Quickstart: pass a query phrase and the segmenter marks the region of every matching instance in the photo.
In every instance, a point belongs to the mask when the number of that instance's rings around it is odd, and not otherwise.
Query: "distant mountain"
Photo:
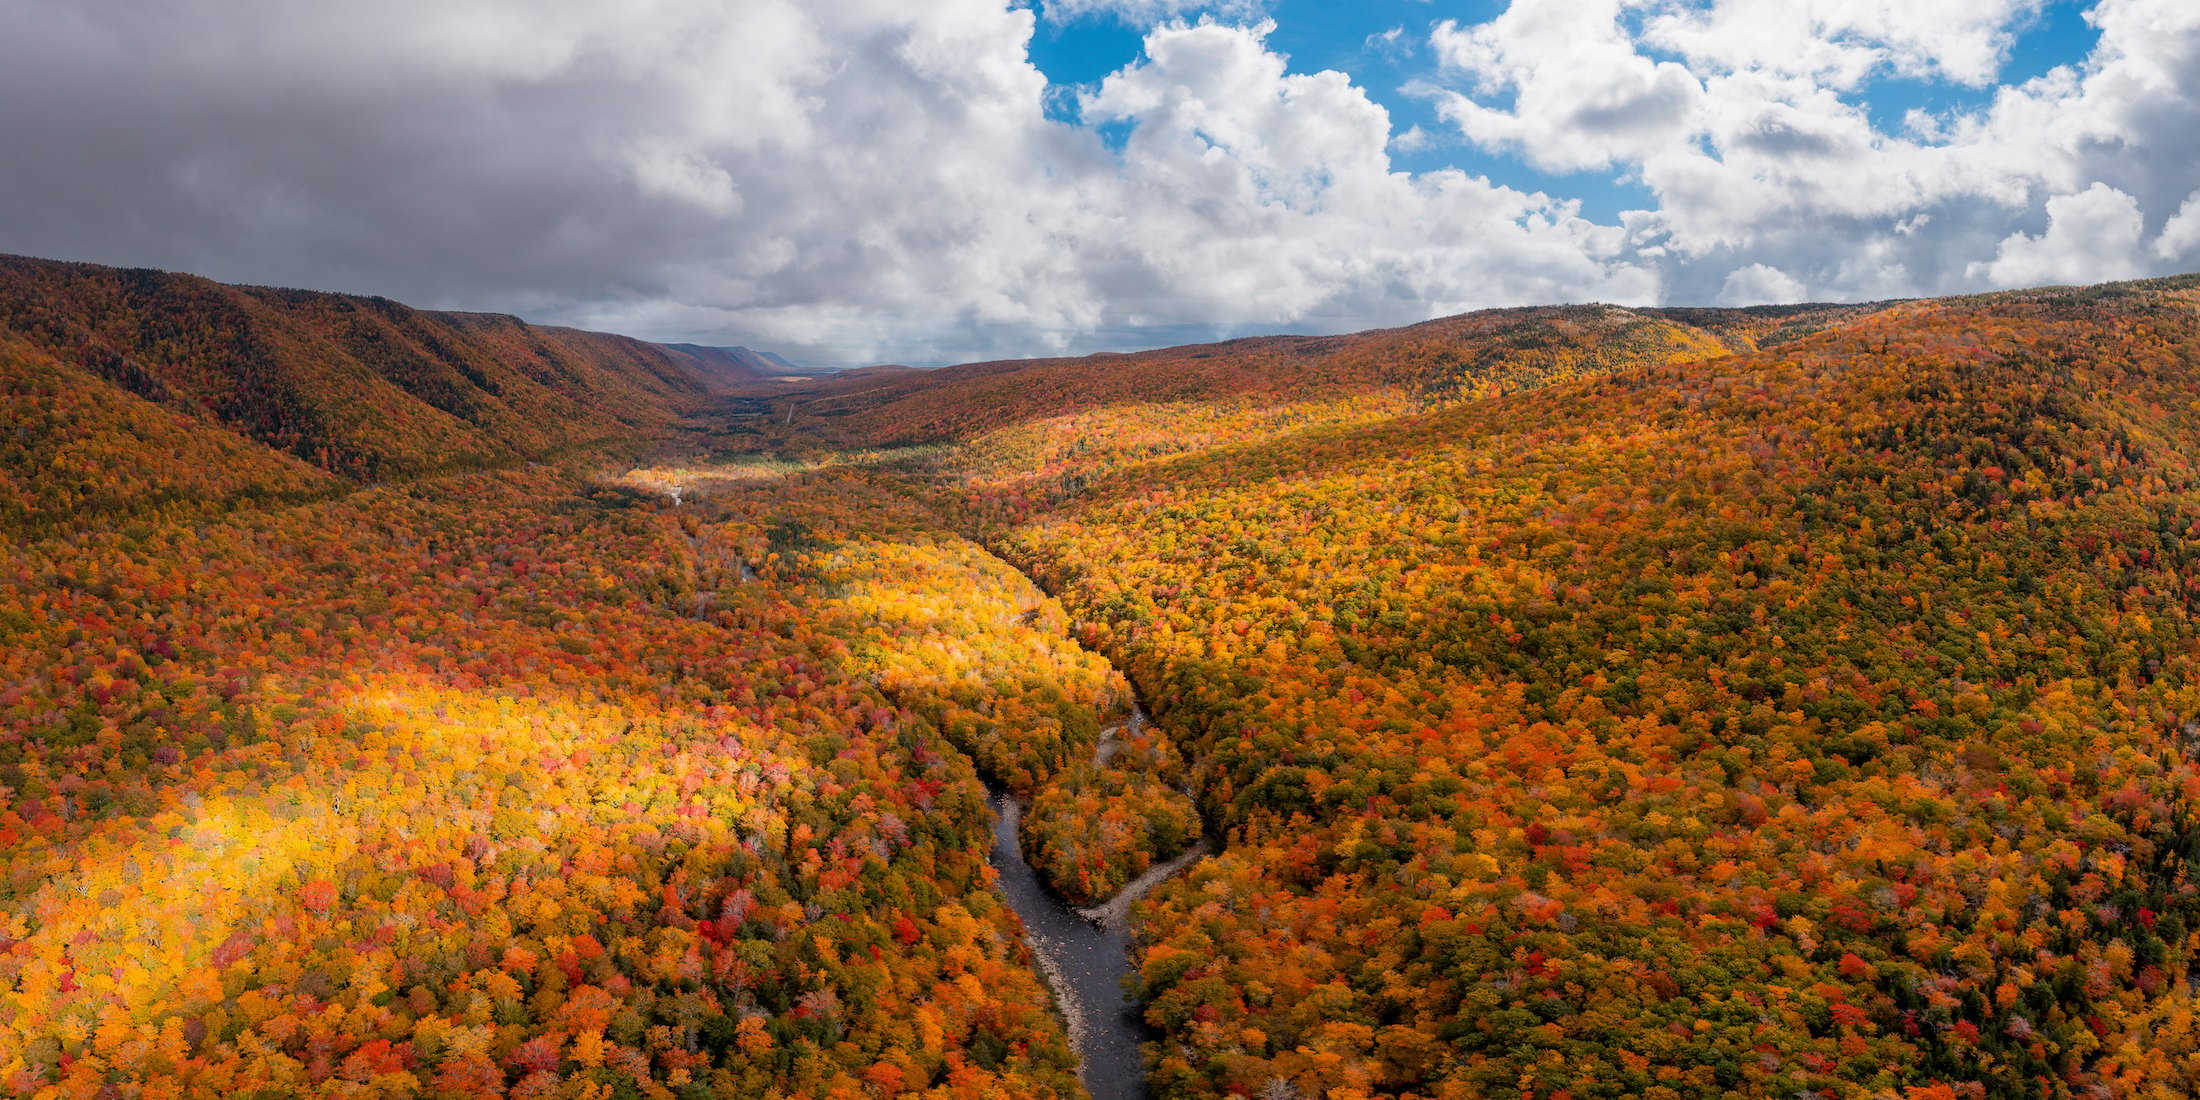
[[[713,370],[730,374],[737,378],[755,380],[791,374],[813,374],[817,372],[797,365],[775,353],[751,349],[743,346],[717,347],[686,343],[662,345],[690,356]]]

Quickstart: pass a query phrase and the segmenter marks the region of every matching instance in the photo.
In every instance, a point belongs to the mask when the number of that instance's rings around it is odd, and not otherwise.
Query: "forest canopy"
[[[716,377],[659,345],[360,300],[15,260],[0,264],[0,400],[13,431],[0,482],[0,1089],[24,1096],[1081,1097],[1072,1039],[988,863],[987,784],[1024,801],[1022,853],[1065,900],[1093,904],[1183,851],[1191,866],[1130,911],[1153,1096],[1405,1098],[2187,1096],[2200,1084],[2193,978],[2200,783],[2200,284],[2187,280],[1858,307],[1501,310],[1384,332],[767,384]]]

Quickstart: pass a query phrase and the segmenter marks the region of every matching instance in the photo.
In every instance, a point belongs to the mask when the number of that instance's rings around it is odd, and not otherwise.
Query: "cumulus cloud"
[[[1044,10],[1048,18],[1060,21],[1097,17],[1112,17],[1136,26],[1147,27],[1200,14],[1229,21],[1242,22],[1256,19],[1267,12],[1271,0],[1048,0]]]
[[[1691,66],[1720,72],[1752,71],[1809,78],[1832,88],[1853,89],[1874,71],[1885,70],[1910,78],[1947,80],[1978,87],[1993,81],[2014,39],[2014,27],[2040,10],[2045,0],[1716,0],[1708,5],[1655,8],[1645,24],[1644,40],[1686,56]]]
[[[32,217],[9,219],[0,248],[201,270],[223,277],[369,290],[430,303],[491,305],[607,323],[750,332],[826,353],[895,335],[899,318],[944,314],[951,323],[1076,326],[1082,303],[1048,291],[1063,260],[1042,234],[1020,230],[1069,198],[1047,186],[1050,167],[1106,166],[1098,143],[1042,117],[1043,78],[1025,58],[1032,15],[973,0],[916,11],[859,2],[646,0],[614,9],[580,0],[420,0],[300,5],[281,0],[184,0],[149,7],[120,0],[28,0],[0,38],[0,100],[40,108],[0,112],[0,146],[39,153],[0,159],[0,198]]]
[[[2200,190],[2196,190],[2187,198],[2178,211],[2165,225],[2155,247],[2156,255],[2163,260],[2200,262]]]
[[[1486,24],[1466,28],[1447,20],[1436,25],[1431,45],[1444,65],[1468,77],[1480,97],[1512,95],[1511,105],[1497,108],[1458,92],[1441,92],[1437,109],[1470,140],[1491,148],[1518,152],[1538,167],[1558,171],[1588,170],[1648,156],[1690,131],[1704,89],[1684,65],[1644,57],[1619,22],[1623,0],[1516,0],[1503,14]]]
[[[2049,198],[2044,205],[2050,222],[2045,233],[2036,237],[2017,232],[2002,242],[1995,260],[1971,264],[1971,274],[1984,276],[1996,284],[2018,286],[2057,281],[2086,282],[2110,280],[2129,270],[2143,231],[2143,217],[2134,198],[2099,182],[2082,192]]]
[[[1770,304],[1790,304],[1804,301],[1808,292],[1802,283],[1776,268],[1760,263],[1754,263],[1734,270],[1728,275],[1716,300],[1717,304],[1729,306],[1748,306]]]
[[[1148,34],[1143,58],[1087,93],[1083,117],[1128,129],[1119,154],[1090,129],[1047,117],[1048,83],[1027,59],[1034,13],[982,0],[903,5],[864,0],[651,0],[614,10],[580,0],[387,0],[373,8],[266,0],[182,0],[149,8],[119,0],[21,0],[0,45],[0,101],[39,108],[0,112],[0,147],[39,152],[0,159],[0,202],[29,216],[0,225],[0,249],[202,271],[223,278],[373,291],[427,304],[484,307],[659,336],[752,341],[829,362],[1038,353],[1264,327],[1362,327],[1517,300],[1590,296],[1644,303],[1658,294],[1656,273],[1624,257],[1621,231],[1582,220],[1573,206],[1450,171],[1412,176],[1390,170],[1388,114],[1342,73],[1288,75],[1260,25],[1163,23]]]
[[[1289,318],[1386,323],[1411,316],[1394,303],[1401,289],[1418,309],[1449,312],[1481,305],[1579,295],[1645,303],[1658,293],[1654,272],[1623,260],[1621,233],[1580,219],[1573,207],[1449,170],[1414,176],[1392,171],[1387,152],[1392,132],[1387,112],[1340,72],[1292,75],[1262,40],[1271,28],[1179,24],[1161,28],[1146,38],[1146,60],[1109,77],[1081,104],[1087,120],[1130,123],[1118,193],[1137,207],[1114,223],[1140,234],[1113,282],[1114,299],[1133,306],[1138,318],[1180,323],[1256,324]]]
[[[2070,202],[2097,182],[2134,202],[2143,219],[2164,220],[2200,176],[2200,8],[2183,0],[2102,0],[2086,13],[2101,39],[2084,63],[1999,89],[1984,107],[1935,116],[1914,111],[1897,134],[1875,128],[1863,93],[1886,75],[1982,87],[1996,80],[2016,32],[2039,14],[2039,0],[1594,0],[1516,0],[1502,16],[1474,27],[1440,23],[1431,39],[1453,74],[1441,108],[1466,140],[1559,171],[1611,166],[1646,185],[1657,202],[1625,219],[1637,255],[1659,259],[1668,298],[1697,300],[1728,292],[1734,272],[1756,264],[1790,273],[1827,297],[1862,298],[1975,290],[2050,277],[2065,281],[2157,273],[2172,254],[2134,246],[2119,258],[2040,242],[2010,245],[2011,234],[2040,225],[2059,196],[2068,219],[2103,213],[2098,196]]]

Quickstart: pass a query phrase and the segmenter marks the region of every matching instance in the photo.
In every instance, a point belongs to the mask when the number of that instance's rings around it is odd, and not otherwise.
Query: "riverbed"
[[[1103,926],[1085,917],[1046,888],[1035,870],[1023,859],[1017,833],[1024,807],[1005,791],[996,789],[991,796],[996,815],[991,855],[1003,894],[1025,925],[1028,940],[1069,1027],[1072,1045],[1081,1058],[1080,1076],[1094,1100],[1142,1100],[1147,1095],[1140,1046],[1153,1036],[1135,1005],[1124,996],[1120,980],[1129,970],[1130,938],[1125,930]]]

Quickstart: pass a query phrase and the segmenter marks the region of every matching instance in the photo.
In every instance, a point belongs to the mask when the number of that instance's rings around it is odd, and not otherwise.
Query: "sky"
[[[762,347],[814,366],[945,362],[1139,348],[1255,333],[1355,331],[1500,305],[1582,302],[1691,305],[1866,300],[2200,271],[2200,3],[2187,0],[865,0],[0,0],[0,252],[196,272],[227,281],[379,294],[420,306],[488,310],[659,339]]]

